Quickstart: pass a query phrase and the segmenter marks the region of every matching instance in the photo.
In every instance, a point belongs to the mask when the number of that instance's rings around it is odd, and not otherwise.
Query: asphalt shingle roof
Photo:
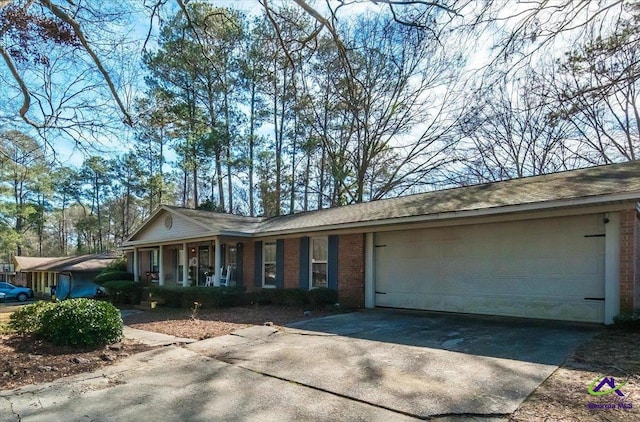
[[[105,253],[67,257],[36,257],[14,256],[19,271],[98,271],[103,269],[113,262],[120,255],[109,252]]]
[[[537,176],[449,189],[323,210],[277,217],[265,220],[260,226],[258,231],[263,233],[321,227],[330,225],[353,224],[415,216],[424,216],[476,210],[486,210],[525,204],[537,204],[597,197],[614,194],[635,193],[640,200],[640,160],[625,163],[602,166]]]
[[[411,217],[425,217],[437,215],[447,218],[464,211],[497,212],[508,212],[515,206],[529,205],[534,206],[566,206],[568,201],[587,199],[605,202],[611,199],[612,195],[627,195],[626,200],[640,200],[640,161],[631,161],[618,164],[614,164],[504,181],[442,190],[346,206],[268,218],[248,217],[175,207],[165,207],[199,222],[217,234],[241,233],[256,236],[287,232],[300,232],[320,230],[324,227],[347,226],[381,223],[391,223],[396,219]]]

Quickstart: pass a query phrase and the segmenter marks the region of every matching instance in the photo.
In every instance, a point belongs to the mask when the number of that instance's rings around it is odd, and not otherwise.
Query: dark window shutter
[[[299,288],[307,290],[310,288],[309,280],[310,270],[310,237],[301,237],[300,240],[299,278]]]
[[[262,287],[262,241],[256,241],[254,244],[255,249],[254,270],[254,285],[257,287]]]
[[[328,237],[328,288],[336,290],[338,289],[338,248],[339,250],[338,239],[339,239],[338,235],[333,235]]]
[[[238,243],[236,246],[236,272],[235,276],[236,280],[236,286],[244,286],[243,274],[244,270],[243,263],[243,243]]]
[[[284,288],[284,240],[281,239],[276,241],[276,288]]]

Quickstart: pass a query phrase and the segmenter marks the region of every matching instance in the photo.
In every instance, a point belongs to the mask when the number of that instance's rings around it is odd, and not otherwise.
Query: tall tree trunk
[[[229,213],[233,213],[233,201],[232,178],[231,148],[230,118],[228,98],[228,93],[225,86],[224,98],[225,120],[225,139],[226,153],[227,175],[228,194],[229,208]]]
[[[249,208],[251,217],[255,216],[254,194],[255,196],[254,187],[254,167],[255,127],[255,114],[256,92],[256,86],[255,79],[252,77],[250,108],[250,123],[249,146],[249,164],[248,162],[249,170]]]

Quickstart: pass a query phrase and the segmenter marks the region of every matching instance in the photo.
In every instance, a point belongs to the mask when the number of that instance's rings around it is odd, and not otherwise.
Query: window
[[[276,287],[276,242],[264,242],[263,249],[263,287]]]
[[[158,272],[159,268],[159,250],[155,249],[157,250],[152,250],[150,253],[150,271],[154,272]]]
[[[236,282],[237,264],[237,247],[235,246],[229,246],[228,249],[228,256],[227,261],[228,267],[230,267],[231,272],[231,276],[228,281],[229,284],[232,281]]]
[[[311,258],[311,278],[310,289],[322,287],[328,287],[327,278],[328,246],[328,237],[315,237],[311,239],[311,246],[310,250]]]

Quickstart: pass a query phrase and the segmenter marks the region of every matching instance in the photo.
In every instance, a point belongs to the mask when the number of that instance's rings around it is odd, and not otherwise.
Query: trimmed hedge
[[[208,309],[237,306],[245,304],[244,293],[244,288],[240,287],[216,287],[206,288],[191,286],[193,287],[181,287],[169,288],[154,286],[149,288],[150,295],[155,299],[159,299],[163,300],[165,305],[170,307],[187,308],[191,308],[194,302],[199,302],[202,309]]]
[[[337,291],[325,288],[314,289],[309,291],[301,289],[263,289],[251,292],[245,292],[243,287],[213,287],[209,288],[195,287],[178,287],[170,288],[155,286],[149,289],[151,296],[155,299],[164,301],[165,306],[181,308],[191,308],[194,302],[200,303],[202,309],[208,309],[246,305],[251,304],[299,307],[308,306],[314,308],[320,308],[330,305],[334,305],[338,299]]]
[[[110,296],[113,303],[124,304],[139,304],[142,297],[143,287],[141,283],[139,283],[127,280],[113,280],[104,282],[102,285],[107,291]]]
[[[100,285],[104,285],[105,282],[114,281],[124,281],[122,280],[130,281],[134,281],[134,275],[126,271],[116,270],[112,270],[104,272],[99,274],[94,278],[94,282]]]
[[[122,339],[122,330],[123,322],[119,311],[111,303],[84,298],[67,300],[59,302],[48,308],[42,314],[38,334],[47,340],[57,345],[77,347],[97,347],[116,342]]]

